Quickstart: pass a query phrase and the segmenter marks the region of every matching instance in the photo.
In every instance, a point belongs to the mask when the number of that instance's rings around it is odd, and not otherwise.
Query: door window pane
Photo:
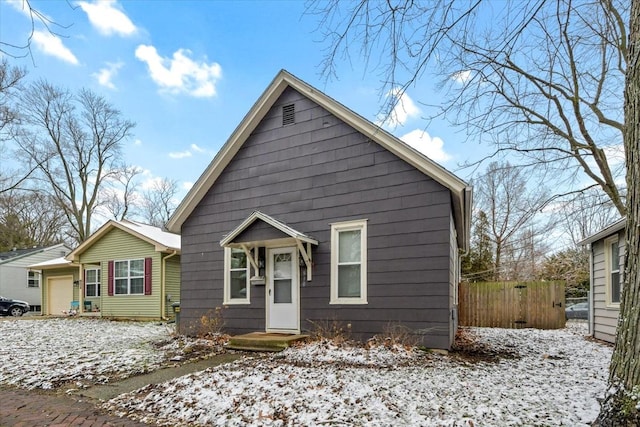
[[[289,278],[288,280],[274,280],[274,303],[292,303],[292,282]]]
[[[274,278],[282,278],[284,279],[292,277],[291,255],[289,252],[284,254],[274,254]]]

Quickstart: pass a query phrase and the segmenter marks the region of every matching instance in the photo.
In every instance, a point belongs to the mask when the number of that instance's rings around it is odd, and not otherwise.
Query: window
[[[619,304],[620,302],[621,291],[620,272],[620,258],[618,237],[616,236],[605,240],[605,258],[607,274],[607,304]]]
[[[250,273],[248,260],[244,251],[240,249],[224,248],[225,265],[224,288],[224,304],[250,304],[249,285]]]
[[[28,271],[28,287],[31,288],[36,288],[40,286],[40,272],[34,271]]]
[[[367,220],[358,220],[331,224],[331,231],[331,304],[367,304],[367,256]]]
[[[100,268],[95,268],[93,269],[85,269],[85,297],[100,297]]]
[[[144,259],[139,259],[135,260],[114,261],[114,287],[116,295],[139,294],[144,294]]]

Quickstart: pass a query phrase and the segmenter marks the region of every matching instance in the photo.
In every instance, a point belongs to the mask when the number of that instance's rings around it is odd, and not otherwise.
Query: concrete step
[[[247,351],[254,351],[277,352],[281,351],[289,347],[294,342],[306,340],[309,335],[276,333],[255,332],[247,334],[234,336],[230,338],[226,347],[231,349]]]

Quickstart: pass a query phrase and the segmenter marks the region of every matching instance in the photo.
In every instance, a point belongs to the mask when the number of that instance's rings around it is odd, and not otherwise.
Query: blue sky
[[[326,93],[366,118],[375,121],[382,103],[379,76],[366,72],[357,59],[339,64],[337,80],[327,81],[319,75],[324,47],[317,26],[317,17],[305,13],[303,1],[182,1],[145,0],[129,1],[32,1],[31,5],[61,25],[51,27],[60,37],[53,36],[41,24],[36,23],[31,57],[9,60],[12,64],[27,67],[29,81],[44,77],[51,83],[72,89],[89,88],[107,99],[129,119],[137,123],[133,138],[126,142],[124,151],[127,163],[144,168],[146,182],[161,178],[176,179],[184,192],[192,185],[279,70],[283,68]],[[464,179],[469,179],[470,170],[459,170],[458,164],[479,159],[483,147],[465,142],[465,136],[444,122],[432,121],[424,134],[427,123],[423,118],[429,113],[419,101],[435,102],[438,98],[431,80],[426,75],[419,86],[410,87],[396,116],[399,124],[388,129]],[[22,0],[0,0],[0,41],[22,44],[30,31],[30,21],[22,9]]]

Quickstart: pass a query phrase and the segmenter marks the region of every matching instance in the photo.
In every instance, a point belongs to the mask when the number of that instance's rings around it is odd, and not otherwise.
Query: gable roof
[[[468,250],[471,211],[472,189],[467,183],[441,166],[378,126],[354,112],[335,100],[284,70],[281,70],[252,107],[177,208],[167,224],[167,230],[178,233],[186,220],[239,150],[244,143],[287,87],[291,87],[400,158],[407,162],[451,191],[454,210],[454,219],[458,237],[459,247]]]
[[[220,243],[221,246],[226,246],[232,243],[234,239],[238,236],[257,220],[261,220],[278,230],[292,238],[304,242],[318,245],[318,241],[312,238],[307,235],[296,230],[282,222],[275,219],[259,211],[255,211],[237,227],[222,239]]]
[[[622,219],[606,227],[600,231],[586,238],[578,243],[579,245],[583,246],[605,238],[613,234],[618,232],[626,227],[626,218],[622,218]]]
[[[41,246],[29,248],[17,249],[10,251],[0,253],[0,264],[12,262],[38,253],[57,249],[58,248],[64,248],[65,252],[69,250],[64,243],[60,243],[55,245],[49,246]]]
[[[181,240],[179,235],[164,231],[157,227],[129,220],[116,221],[114,220],[109,220],[86,240],[72,251],[66,258],[71,261],[77,260],[78,256],[81,254],[102,238],[106,233],[115,228],[119,229],[127,233],[143,240],[154,246],[155,251],[162,252],[175,251],[179,252],[181,248]]]

